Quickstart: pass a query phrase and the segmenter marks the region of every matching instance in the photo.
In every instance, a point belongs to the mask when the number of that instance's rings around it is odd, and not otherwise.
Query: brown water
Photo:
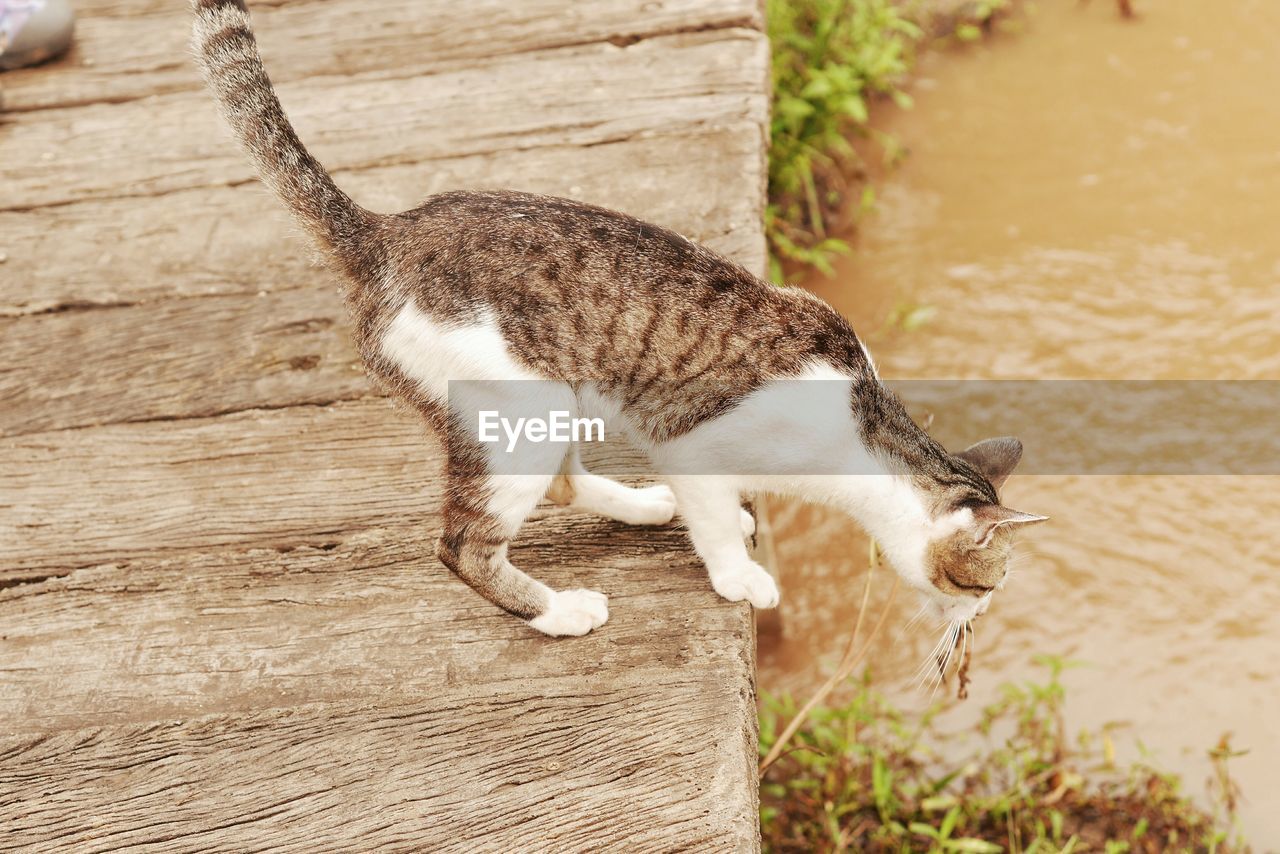
[[[1044,0],[1021,31],[966,50],[928,55],[913,90],[916,109],[883,117],[881,124],[912,152],[903,166],[882,181],[879,210],[862,224],[854,255],[833,279],[809,284],[855,322],[888,379],[1280,379],[1280,4],[1272,0],[1161,0],[1141,5],[1139,21],[1122,22],[1111,3]],[[1069,725],[1082,727],[1127,721],[1130,759],[1140,738],[1161,767],[1184,773],[1189,790],[1198,793],[1210,769],[1204,753],[1227,730],[1249,754],[1232,765],[1245,793],[1244,826],[1260,851],[1280,848],[1280,476],[1016,476],[1004,490],[1007,504],[1053,517],[1025,536],[1019,568],[979,625],[970,700],[948,714],[957,722],[974,716],[1003,680],[1039,676],[1030,656],[1049,652],[1088,663],[1067,673]],[[866,542],[851,524],[819,509],[779,507],[782,636],[761,637],[760,681],[764,690],[809,690],[843,645],[866,573]],[[917,606],[907,594],[872,658],[879,685],[906,706],[925,704],[909,677],[937,638],[929,627],[900,630]],[[929,305],[933,320],[912,333],[886,329],[885,318],[900,305]],[[882,599],[891,578],[885,573],[872,600]]]

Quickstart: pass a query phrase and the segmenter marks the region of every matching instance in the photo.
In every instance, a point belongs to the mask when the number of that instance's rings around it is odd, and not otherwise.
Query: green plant
[[[1075,747],[1068,744],[1063,715],[1065,693],[1059,676],[1070,663],[1046,656],[1038,661],[1048,669],[1046,681],[1004,686],[973,731],[943,734],[933,724],[938,707],[916,719],[894,708],[864,679],[848,704],[817,708],[764,779],[761,789],[762,836],[771,851],[823,851],[1042,852],[1207,850],[1223,852],[1247,848],[1234,825],[1235,789],[1225,766],[1236,754],[1225,740],[1211,753],[1221,814],[1205,812],[1181,793],[1178,779],[1144,764],[1117,769],[1107,729],[1100,738],[1082,734]],[[788,697],[766,697],[761,709],[761,750],[767,752],[777,734],[779,721],[792,717],[795,705]]]
[[[772,279],[781,282],[784,262],[813,267],[830,275],[835,256],[851,252],[849,244],[839,236],[858,214],[873,208],[876,199],[856,140],[866,140],[862,153],[875,152],[887,166],[903,157],[903,149],[893,137],[876,130],[871,123],[872,104],[887,99],[905,108],[913,102],[903,87],[923,41],[971,41],[990,31],[997,19],[1012,8],[1017,0],[972,0],[940,11],[927,0],[767,0],[768,31],[772,48],[773,101],[769,166],[769,201],[765,214]]]
[[[773,57],[773,108],[769,178],[771,199],[766,212],[766,227],[773,255],[775,279],[780,277],[782,258],[829,270],[833,255],[849,251],[846,243],[830,236],[830,220],[841,210],[850,176],[861,170],[859,157],[849,139],[851,135],[868,135],[869,105],[872,98],[885,95],[906,106],[911,100],[900,86],[911,66],[914,45],[923,33],[892,0],[769,0],[767,10]]]

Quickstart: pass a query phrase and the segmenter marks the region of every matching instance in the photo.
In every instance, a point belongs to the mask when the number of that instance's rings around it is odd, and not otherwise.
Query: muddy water
[[[1280,5],[1271,0],[1164,0],[1143,4],[1139,22],[1119,21],[1111,3],[1044,0],[1022,31],[964,51],[927,56],[914,89],[916,109],[884,117],[882,126],[906,143],[911,155],[883,184],[878,212],[863,223],[853,256],[832,280],[808,283],[850,317],[868,340],[886,379],[1280,379]],[[1244,825],[1260,850],[1280,849],[1280,478],[1261,476],[1051,476],[1015,477],[1005,489],[1007,504],[1054,517],[1025,537],[1016,573],[979,625],[971,700],[948,714],[956,723],[975,713],[1003,680],[1037,676],[1031,655],[1051,652],[1086,663],[1067,674],[1069,723],[1084,727],[1118,720],[1153,753],[1156,764],[1183,773],[1196,793],[1210,770],[1204,752],[1224,731],[1250,753],[1233,765],[1246,796]],[[865,572],[866,543],[851,525],[820,510],[781,508],[778,555],[783,581],[782,635],[761,638],[761,687],[805,691],[825,670],[850,624]],[[873,658],[879,684],[907,706],[924,704],[908,677],[936,639],[929,628],[887,630]],[[886,326],[886,318],[900,306],[928,306],[930,322],[911,332]],[[893,626],[902,627],[917,606],[902,595]],[[880,576],[873,601],[888,591],[888,574]]]

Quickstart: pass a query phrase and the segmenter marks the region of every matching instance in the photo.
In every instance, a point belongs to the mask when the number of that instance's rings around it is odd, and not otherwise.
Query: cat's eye
[[[996,587],[983,585],[967,584],[956,581],[948,572],[946,577],[955,587],[965,592],[981,597],[994,591]]]

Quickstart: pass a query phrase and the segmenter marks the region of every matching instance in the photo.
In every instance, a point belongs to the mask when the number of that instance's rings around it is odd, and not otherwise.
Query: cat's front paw
[[[608,618],[607,598],[603,593],[582,589],[553,592],[548,610],[528,622],[531,627],[549,636],[581,636],[604,624]]]
[[[747,562],[739,566],[713,574],[711,578],[713,587],[719,595],[730,601],[748,601],[756,608],[764,609],[776,607],[779,600],[779,591],[773,578],[765,569],[755,562]]]

